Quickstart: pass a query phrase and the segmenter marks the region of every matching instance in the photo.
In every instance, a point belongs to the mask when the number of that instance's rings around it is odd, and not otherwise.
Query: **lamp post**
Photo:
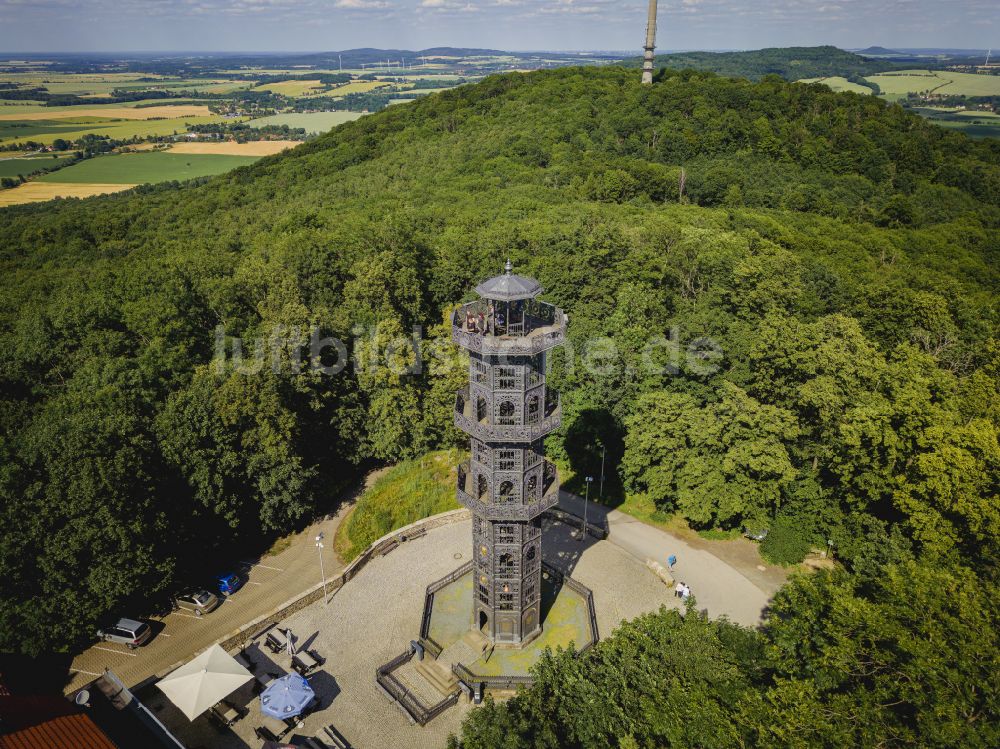
[[[318,549],[322,582],[323,582],[324,600],[324,605],[326,605],[328,601],[327,596],[327,585],[326,583],[322,552],[324,547],[322,540],[325,537],[322,531],[315,538],[315,544]]]
[[[587,531],[587,523],[589,499],[589,488],[594,479],[591,475],[584,478],[586,483],[585,500],[585,505],[583,523],[580,537],[581,541],[585,539]]]
[[[600,481],[599,498],[603,503],[603,489],[605,477],[605,464],[606,448],[602,442],[601,444],[602,450],[601,470]]]

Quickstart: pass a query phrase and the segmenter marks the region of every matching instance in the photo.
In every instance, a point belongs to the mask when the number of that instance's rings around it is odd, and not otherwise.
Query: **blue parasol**
[[[260,696],[262,714],[281,720],[299,715],[315,698],[315,693],[305,678],[295,673],[291,673],[272,682]]]

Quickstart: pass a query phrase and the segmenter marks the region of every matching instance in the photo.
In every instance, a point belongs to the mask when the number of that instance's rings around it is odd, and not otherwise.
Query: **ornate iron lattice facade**
[[[470,383],[456,395],[455,425],[470,435],[471,459],[459,467],[457,497],[473,513],[473,625],[498,644],[520,644],[539,634],[541,627],[541,514],[558,502],[558,478],[555,466],[544,458],[543,437],[562,423],[558,395],[545,385],[546,352],[565,341],[567,317],[561,310],[536,299],[542,290],[537,281],[513,274],[509,260],[504,273],[477,286],[481,299],[459,307],[452,320],[452,340],[470,352]]]

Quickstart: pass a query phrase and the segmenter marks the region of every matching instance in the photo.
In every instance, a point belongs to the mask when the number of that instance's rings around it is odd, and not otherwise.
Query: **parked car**
[[[152,635],[152,628],[146,623],[126,618],[121,618],[113,625],[98,630],[98,637],[104,641],[115,642],[126,645],[130,649],[134,649],[142,645],[149,640]]]
[[[225,572],[216,577],[219,593],[228,596],[237,591],[243,586],[244,582],[241,577],[234,573],[230,572]]]
[[[219,606],[221,602],[218,596],[206,590],[196,590],[194,591],[189,591],[178,596],[174,600],[177,608],[191,612],[195,615],[199,616],[212,611]]]
[[[752,528],[746,525],[743,529],[743,534],[746,538],[760,542],[768,536],[769,528]]]

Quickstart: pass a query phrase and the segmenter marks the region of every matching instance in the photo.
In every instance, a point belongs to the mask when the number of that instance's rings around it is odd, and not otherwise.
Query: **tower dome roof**
[[[475,291],[482,297],[499,301],[510,301],[533,298],[542,292],[542,288],[539,282],[533,278],[512,274],[513,265],[508,258],[505,267],[505,272],[478,285]]]

